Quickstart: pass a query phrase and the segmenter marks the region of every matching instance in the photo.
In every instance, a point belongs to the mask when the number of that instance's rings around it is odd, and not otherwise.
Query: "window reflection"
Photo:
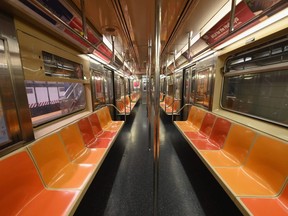
[[[84,85],[81,83],[59,82],[33,81],[25,80],[26,90],[30,111],[32,119],[33,126],[36,126],[42,124],[60,117],[74,112],[85,108],[86,104]]]
[[[228,109],[266,119],[274,122],[278,122],[284,125],[288,126],[288,85],[287,87],[288,79],[288,70],[280,70],[282,71],[263,72],[261,73],[240,75],[225,77],[224,82],[222,101],[222,106]]]
[[[197,71],[196,80],[196,85],[195,102],[196,104],[200,104],[206,107],[209,107],[210,101],[211,83],[212,76],[211,73],[212,69],[213,68],[209,67],[203,70],[199,71]]]
[[[1,100],[1,96],[0,99],[0,146],[1,146],[7,143],[8,142],[9,142],[8,132],[6,123],[3,109]]]

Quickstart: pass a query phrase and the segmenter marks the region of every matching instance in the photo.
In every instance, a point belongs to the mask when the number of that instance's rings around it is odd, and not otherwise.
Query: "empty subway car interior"
[[[0,211],[2,216],[19,215],[84,215],[131,216],[227,215],[283,216],[288,214],[288,4],[287,0],[148,0],[144,1],[122,0],[2,0],[0,6]]]

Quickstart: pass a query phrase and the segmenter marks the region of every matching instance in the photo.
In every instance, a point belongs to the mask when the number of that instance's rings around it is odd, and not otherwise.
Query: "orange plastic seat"
[[[94,133],[93,132],[92,127],[88,118],[87,117],[82,119],[77,122],[79,128],[84,142],[86,147],[91,148],[107,148],[111,143],[111,139],[99,138],[95,137]]]
[[[207,139],[210,135],[216,119],[216,116],[211,113],[206,113],[206,114],[203,120],[200,130],[195,132],[185,132],[185,134],[190,140],[201,139]]]
[[[119,111],[119,113],[123,115],[123,114],[130,115],[132,108],[130,110],[130,104],[129,100],[125,97],[126,98],[122,97],[116,101],[116,105]]]
[[[139,99],[139,93],[135,92],[134,91],[131,95],[131,99],[133,103],[134,101],[135,105]],[[160,95],[161,96],[161,92]],[[161,97],[160,98],[161,101]]]
[[[259,135],[256,140],[254,144],[248,157],[247,161],[244,165],[240,167],[226,168],[223,167],[215,168],[215,170],[221,178],[230,189],[236,196],[268,196],[275,195],[279,193],[287,177],[288,173],[288,156],[288,145],[283,142],[263,135]]]
[[[286,184],[286,186],[280,196],[268,198],[268,197],[262,198],[264,197],[245,198],[241,198],[242,203],[245,205],[254,216],[269,216],[273,215],[282,216],[287,216],[288,214],[288,184]]]
[[[136,104],[136,103],[131,100],[129,96],[130,95],[126,95],[125,97],[125,101],[126,107],[130,109],[130,111],[132,111]],[[131,110],[130,108],[131,105]]]
[[[179,122],[175,122],[176,126],[178,126],[179,129],[184,132],[191,131],[189,132],[194,132],[198,131],[201,127],[203,119],[204,119],[206,112],[206,111],[197,108],[195,114],[191,116],[191,120],[188,121],[187,124],[180,125],[176,123],[178,123]],[[190,122],[192,123],[189,123]]]
[[[120,114],[121,112],[121,114],[125,113],[125,109],[124,102],[121,100],[117,100],[116,102],[116,106],[118,109]]]
[[[94,135],[98,138],[107,138],[111,139],[115,137],[116,136],[116,132],[114,131],[103,131],[99,121],[98,117],[96,113],[92,113],[94,114],[91,114],[88,118],[91,124]]]
[[[95,169],[95,165],[85,165],[73,163],[69,159],[63,143],[62,143],[58,134],[53,134],[34,142],[29,148],[29,149],[32,154],[36,164],[39,169],[41,175],[44,182],[47,187],[52,188],[82,188],[85,184],[87,180],[93,173]]]
[[[99,163],[104,157],[106,150],[103,148],[92,149],[88,148],[85,147],[81,134],[77,125],[76,124],[72,124],[62,129],[59,133],[65,146],[69,156],[72,161],[79,164],[99,164]]]
[[[160,105],[164,112],[166,112],[172,104],[173,102],[173,98],[171,96],[167,95],[166,95],[163,102],[161,103],[160,104]]]
[[[245,160],[248,154],[248,152],[255,138],[256,134],[255,132],[248,128],[240,125],[232,125],[226,141],[224,145],[223,149],[222,149],[218,151],[202,151],[201,154],[210,165],[214,167],[215,166],[240,166]]]
[[[191,140],[193,145],[199,150],[218,150],[222,148],[223,146],[229,131],[231,124],[231,122],[222,118],[217,118],[214,125],[211,133],[208,139],[203,139]]]
[[[71,208],[77,198],[79,191],[75,190],[46,190],[42,183],[39,175],[30,157],[26,151],[17,152],[17,153],[0,160],[0,170],[2,178],[0,180],[0,215],[19,215],[23,216],[38,215],[48,216],[53,215],[68,215]]]
[[[166,114],[170,115],[172,114],[172,110],[174,114],[175,113],[180,109],[180,101],[178,100],[174,100],[171,104],[171,105],[166,107]]]
[[[124,121],[112,121],[110,113],[108,107],[104,107],[96,111],[96,113],[98,117],[101,127],[104,131],[119,131],[122,127],[124,123]]]
[[[107,120],[107,124],[113,129],[117,129],[117,130],[121,129],[122,125],[123,127],[124,121],[113,121],[110,114],[109,108],[106,106],[107,107],[103,107],[102,109],[105,114]],[[103,127],[102,129],[104,130]]]
[[[175,123],[177,127],[178,126],[181,130],[182,127],[186,127],[188,125],[192,124],[192,120],[195,114],[198,109],[196,106],[192,106],[190,109],[188,116],[186,121],[174,121],[174,125]]]

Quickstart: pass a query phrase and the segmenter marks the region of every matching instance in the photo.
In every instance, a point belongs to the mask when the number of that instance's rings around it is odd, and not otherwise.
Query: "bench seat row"
[[[171,96],[167,95],[165,96],[162,95],[164,94],[160,95],[160,98],[162,98],[162,100],[160,100],[160,106],[164,112],[168,115],[172,115],[172,113],[175,114],[180,108],[180,100],[176,99]],[[163,98],[164,97],[164,100]]]
[[[137,103],[137,102],[139,99],[139,95],[134,95],[133,98],[131,94],[131,99],[129,95],[124,96],[126,97],[121,97],[120,99],[116,100],[116,105],[119,111],[119,114],[122,115],[130,115],[130,114]]]
[[[174,121],[175,125],[211,172],[243,213],[249,215],[288,215],[288,190],[287,186],[288,172],[288,144],[287,142],[261,133],[250,128],[236,123],[215,115],[202,109],[192,106],[186,121]]]
[[[109,151],[112,145],[124,124],[124,121],[112,121],[108,107],[104,107],[78,121],[66,126],[55,132],[37,140],[30,144],[0,159],[0,171],[2,177],[0,181],[0,215],[72,215],[77,207]]]

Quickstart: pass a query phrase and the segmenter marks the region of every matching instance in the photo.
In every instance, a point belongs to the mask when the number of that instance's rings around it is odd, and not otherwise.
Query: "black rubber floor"
[[[146,216],[153,215],[153,152],[148,150],[148,135],[146,105],[138,104],[132,114],[127,121],[96,176],[79,206],[75,214],[81,216],[87,215],[124,216]],[[160,125],[160,150],[158,216],[215,215],[223,216],[221,215],[241,215],[237,208],[193,151],[185,140],[167,117],[161,114],[162,118]]]

